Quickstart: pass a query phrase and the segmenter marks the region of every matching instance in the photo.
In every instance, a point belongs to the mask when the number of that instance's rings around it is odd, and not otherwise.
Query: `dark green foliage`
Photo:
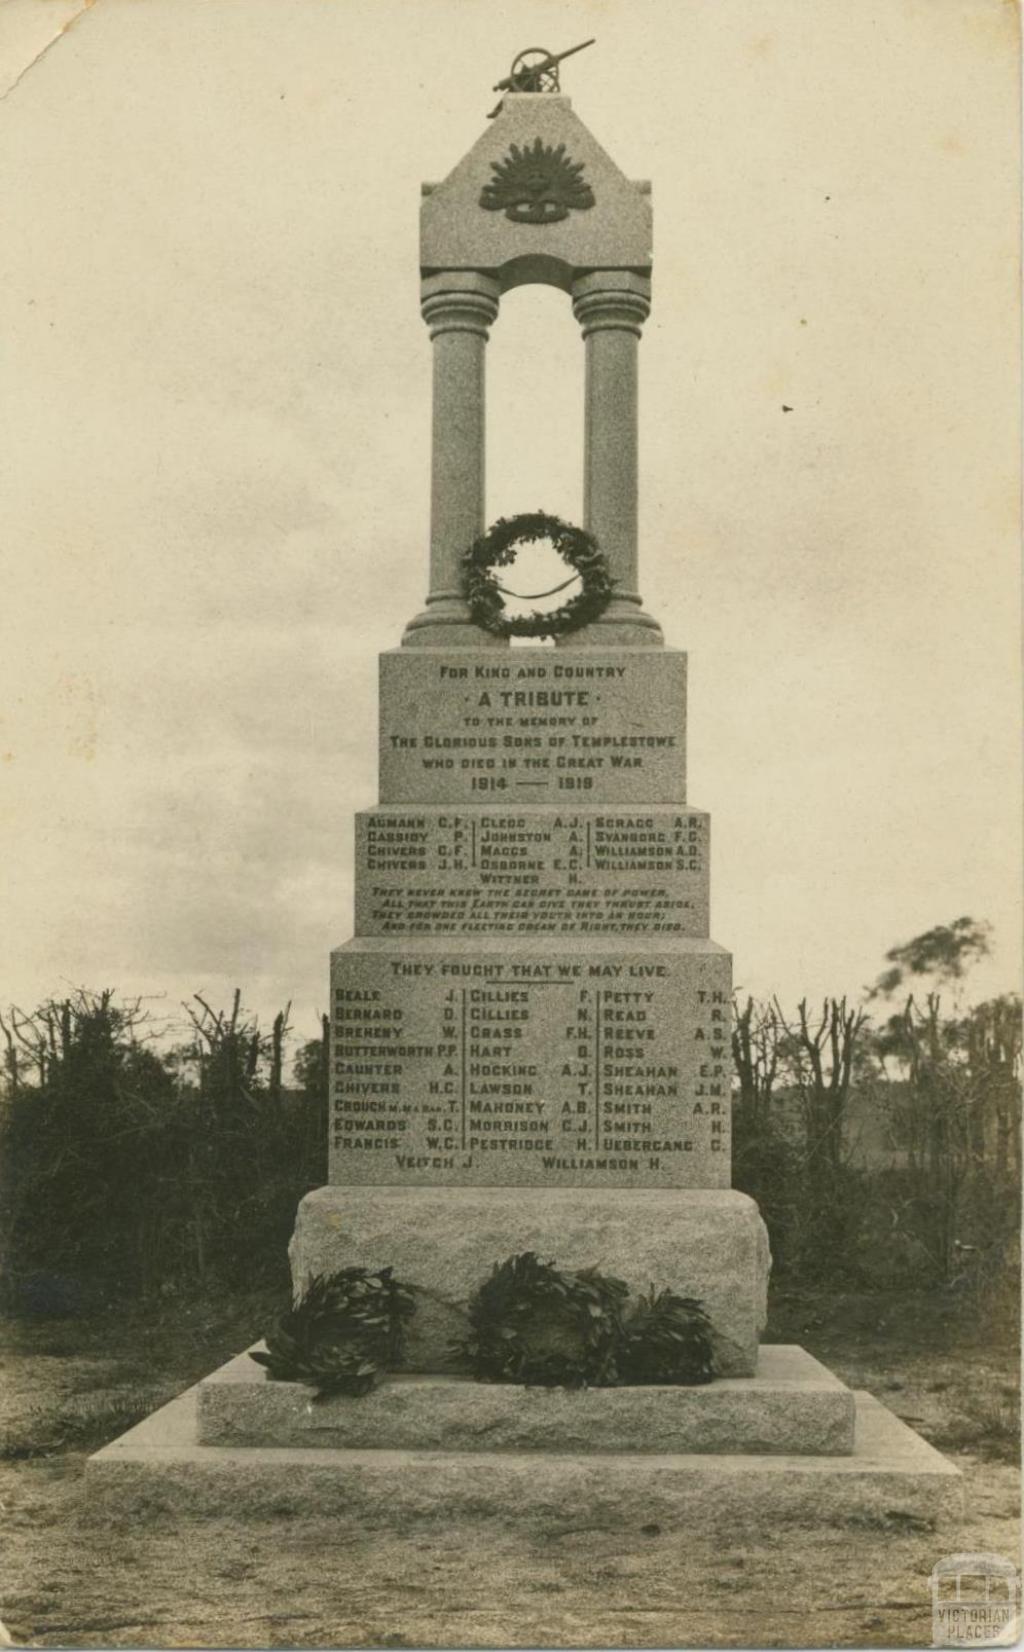
[[[319,1181],[326,1179],[326,1147],[329,1137],[329,1046],[330,1018],[324,1013],[321,1017],[320,1036],[303,1044],[296,1053],[293,1069],[301,1112],[305,1127],[304,1158],[307,1163],[323,1167]]]
[[[288,1013],[284,1011],[266,1036],[243,1010],[237,993],[229,1011],[217,1012],[198,997],[188,1009],[191,1038],[169,1050],[154,1049],[147,1014],[140,1002],[83,991],[63,1001],[49,1001],[30,1015],[16,1010],[0,1015],[6,1084],[0,1098],[0,1244],[5,1288],[10,1306],[66,1312],[156,1291],[250,1282],[255,1274],[286,1278],[286,1247],[299,1197],[324,1180],[325,1137],[317,1098],[285,1090],[281,1077]]]
[[[737,1083],[733,1111],[733,1186],[756,1199],[769,1231],[776,1268],[810,1279],[827,1278],[852,1282],[859,1278],[858,1247],[865,1211],[863,1173],[851,1162],[848,1122],[849,1101],[866,1042],[864,1014],[850,1009],[845,999],[826,998],[816,1013],[804,999],[789,1018],[777,1000],[759,1004],[748,998],[745,1005],[734,1003],[732,1046]]]
[[[625,1385],[701,1385],[711,1382],[714,1374],[710,1322],[700,1302],[692,1298],[684,1298],[669,1290],[656,1293],[652,1286],[651,1292],[634,1303],[622,1328],[616,1359],[619,1381]]]
[[[541,1262],[533,1252],[525,1252],[496,1265],[468,1305],[472,1336],[455,1350],[479,1380],[516,1382],[528,1385],[576,1387],[607,1384],[615,1381],[615,1352],[621,1329],[621,1314],[628,1286],[591,1268],[571,1275],[559,1272],[552,1262]]]
[[[776,1272],[809,1283],[852,1285],[939,1285],[988,1296],[1012,1282],[1017,1263],[1021,1194],[1021,1002],[1008,994],[951,1015],[935,991],[919,1002],[911,996],[897,1015],[885,1009],[874,1027],[842,1000],[827,999],[817,1017],[802,1002],[788,1019],[777,1002],[735,1004],[734,1027],[733,1185],[756,1198],[769,1229]],[[988,949],[989,925],[965,917],[937,927],[886,954],[892,967],[870,996],[880,1000],[909,978],[957,982]]]
[[[868,999],[891,998],[895,993],[928,984],[938,988],[960,981],[972,965],[990,952],[991,924],[964,915],[946,925],[939,925],[888,951],[885,956],[890,967],[881,973],[868,993]]]
[[[922,1005],[909,998],[902,1015],[892,1017],[876,1038],[876,1048],[892,1099],[889,1112],[892,1134],[903,1161],[900,1173],[888,1179],[891,1228],[898,1235],[913,1241],[934,1281],[954,1286],[992,1278],[1018,1250],[1021,1192],[1021,1002],[1011,995],[987,1001],[959,1017],[943,1017],[939,996],[931,993]]]
[[[318,1397],[341,1393],[359,1397],[372,1389],[383,1372],[402,1364],[406,1323],[416,1309],[411,1291],[394,1279],[391,1267],[372,1273],[361,1267],[349,1267],[329,1276],[313,1276],[299,1300],[283,1315],[265,1337],[267,1352],[253,1352],[250,1357],[267,1368],[272,1380],[304,1383],[316,1388]]]

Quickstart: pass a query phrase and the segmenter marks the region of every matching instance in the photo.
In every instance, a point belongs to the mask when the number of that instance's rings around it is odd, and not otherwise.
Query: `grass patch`
[[[835,1529],[886,1532],[895,1534],[904,1533],[921,1533],[933,1531],[936,1525],[935,1520],[913,1514],[909,1511],[893,1510],[874,1513],[865,1512],[834,1518],[827,1523]]]
[[[0,1434],[0,1461],[16,1461],[96,1450],[140,1421],[169,1396],[164,1391],[158,1395],[150,1388],[138,1388],[57,1408],[41,1405],[33,1408],[17,1423]]]
[[[969,1451],[985,1460],[1016,1464],[1020,1457],[1020,1398],[1017,1392],[1004,1387],[996,1394],[981,1394],[970,1401],[970,1410],[954,1411],[946,1424],[930,1434],[931,1442],[939,1449]]]

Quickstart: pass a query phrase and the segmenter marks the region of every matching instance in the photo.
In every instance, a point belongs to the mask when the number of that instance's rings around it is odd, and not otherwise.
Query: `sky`
[[[419,184],[445,177],[481,132],[496,82],[522,46],[597,43],[566,65],[562,90],[627,176],[653,181],[655,297],[641,346],[641,591],[671,644],[690,654],[689,802],[712,813],[712,936],[734,952],[737,986],[784,999],[861,992],[894,944],[965,913],[993,922],[996,951],[972,982],[975,998],[1017,986],[1020,921],[1016,7],[995,0],[115,0],[6,0],[0,11],[5,216],[0,439],[4,523],[0,667],[0,999],[26,1006],[79,985],[150,995],[162,1015],[195,991],[226,1004],[235,986],[266,1020],[288,999],[297,1031],[310,1036],[327,1001],[327,953],[352,934],[352,814],[376,802],[376,653],[397,645],[427,586],[431,345],[417,310]],[[507,294],[488,349],[488,518],[539,507],[581,521],[583,349],[565,294],[534,286]]]

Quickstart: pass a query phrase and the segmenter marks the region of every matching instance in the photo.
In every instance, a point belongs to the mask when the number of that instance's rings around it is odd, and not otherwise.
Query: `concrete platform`
[[[96,1454],[86,1465],[97,1518],[104,1503],[119,1513],[203,1513],[241,1520],[280,1517],[287,1514],[327,1514],[360,1529],[449,1526],[454,1519],[494,1520],[502,1526],[545,1532],[562,1523],[628,1530],[652,1524],[684,1533],[694,1520],[732,1535],[740,1525],[759,1527],[784,1521],[821,1523],[872,1520],[954,1525],[963,1515],[960,1472],[869,1395],[856,1394],[856,1438],[852,1456],[400,1451],[204,1446],[197,1441],[197,1389],[191,1389]]]
[[[315,1402],[308,1386],[268,1380],[265,1369],[243,1353],[199,1384],[197,1438],[202,1445],[410,1450],[581,1452],[850,1454],[854,1448],[854,1402],[852,1392],[814,1358],[797,1346],[763,1346],[755,1377],[721,1379],[702,1387],[634,1387],[591,1389],[582,1392],[479,1383],[464,1376],[396,1375],[362,1399],[337,1397]]]

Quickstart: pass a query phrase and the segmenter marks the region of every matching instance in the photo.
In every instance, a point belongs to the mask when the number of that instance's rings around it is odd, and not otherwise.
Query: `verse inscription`
[[[418,811],[387,805],[356,816],[356,926],[358,934],[607,933],[706,935],[708,922],[708,815],[697,811],[652,804],[644,812],[615,806],[561,810],[547,805],[503,811],[481,807],[456,810],[423,807]]]
[[[331,1181],[345,1183],[663,1186],[724,1186],[729,1182],[729,957],[711,942],[636,943],[637,951],[597,940],[584,958],[542,944],[491,954],[478,942],[439,951],[436,943],[407,942],[400,952],[380,942],[356,940],[334,954],[332,972],[332,1102]]]
[[[685,799],[685,656],[673,650],[587,651],[586,659],[570,659],[553,649],[518,649],[497,660],[491,650],[455,658],[450,651],[407,650],[381,655],[381,802],[567,803],[640,802],[682,803]]]

